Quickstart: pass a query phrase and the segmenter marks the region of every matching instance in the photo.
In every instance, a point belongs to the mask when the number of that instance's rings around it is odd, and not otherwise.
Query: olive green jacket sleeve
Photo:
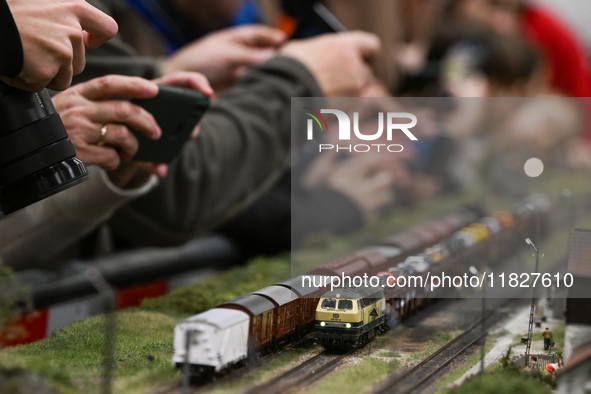
[[[291,97],[315,97],[323,95],[313,76],[301,63],[287,57],[278,57],[252,69],[234,86],[217,99],[202,120],[198,137],[186,145],[179,158],[171,164],[168,175],[154,191],[119,210],[111,221],[112,228],[119,235],[137,245],[173,245],[185,242],[193,237],[210,229],[236,214],[254,201],[275,182],[288,165],[291,146],[291,132],[290,115]]]
[[[296,60],[284,57],[277,57],[252,69],[231,88],[217,98],[202,120],[198,138],[186,145],[179,158],[169,166],[169,174],[154,191],[119,210],[109,223],[115,233],[135,245],[155,245],[166,246],[180,244],[216,226],[245,208],[270,187],[288,165],[291,141],[290,116],[291,97],[317,97],[323,95],[314,78],[305,66]],[[74,80],[78,82],[108,74],[134,75],[150,79],[160,76],[158,59],[138,56],[135,48],[126,44],[119,35],[97,49],[87,52],[87,66],[83,73]],[[143,24],[128,15],[124,18],[115,0],[89,0],[91,4],[116,18],[117,22],[144,28]]]

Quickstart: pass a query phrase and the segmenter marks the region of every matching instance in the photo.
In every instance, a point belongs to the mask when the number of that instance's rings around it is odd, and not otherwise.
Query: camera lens
[[[76,153],[63,124],[46,90],[36,93],[31,93],[10,87],[0,83],[0,155],[0,209],[4,214],[8,214],[83,182],[88,178],[88,173],[83,163],[75,157]]]

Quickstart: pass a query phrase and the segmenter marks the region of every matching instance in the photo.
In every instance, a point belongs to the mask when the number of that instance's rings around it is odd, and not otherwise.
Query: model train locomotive
[[[315,329],[319,344],[327,348],[349,346],[355,346],[368,340],[388,327],[387,319],[391,318],[391,314],[387,308],[387,304],[383,288],[379,287],[353,288],[338,288],[330,291],[323,295],[317,307]]]
[[[354,346],[370,338],[388,325],[388,321],[401,320],[423,302],[426,289],[405,289],[396,287],[386,292],[368,289],[339,289],[326,293],[328,288],[313,286],[327,276],[377,275],[384,280],[395,280],[405,275],[425,275],[429,272],[464,272],[469,265],[481,266],[494,264],[498,260],[515,252],[526,237],[533,237],[536,232],[536,215],[540,218],[540,233],[545,233],[549,220],[550,204],[548,199],[538,195],[519,205],[511,212],[500,212],[485,218],[475,209],[463,209],[446,215],[386,239],[375,245],[311,271],[309,276],[312,280],[304,284],[301,276],[259,290],[182,321],[175,326],[173,363],[178,366],[188,362],[194,373],[215,373],[253,359],[262,353],[286,343],[314,327],[319,343],[325,346]]]

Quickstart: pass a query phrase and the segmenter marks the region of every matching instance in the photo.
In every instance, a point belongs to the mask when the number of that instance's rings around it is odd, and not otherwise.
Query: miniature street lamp
[[[480,372],[484,374],[484,366],[485,368],[484,361],[485,355],[486,337],[485,322],[486,316],[485,318],[486,308],[486,295],[487,279],[485,275],[482,285],[483,289],[482,300],[482,337],[481,360],[481,367]],[[480,275],[478,269],[473,266],[469,266],[469,270],[472,275],[479,277]]]
[[[542,161],[538,158],[532,157],[526,161],[524,167],[524,171],[527,176],[531,178],[535,178],[540,176],[544,170],[544,165]],[[536,241],[538,244],[541,242],[540,233],[540,228],[541,224],[540,219],[540,214],[539,210],[536,210]]]
[[[529,357],[533,332],[533,321],[535,304],[536,298],[535,299],[536,289],[533,285],[533,290],[529,321],[527,342],[526,347],[526,365],[529,365]],[[525,242],[534,250],[536,258],[535,273],[538,273],[538,268],[540,255],[540,251],[533,243],[529,238],[526,238]]]

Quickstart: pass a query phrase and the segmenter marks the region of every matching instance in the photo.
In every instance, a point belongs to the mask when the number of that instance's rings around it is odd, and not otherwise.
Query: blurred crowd
[[[350,0],[92,0],[63,1],[59,0],[4,0],[20,35],[21,58],[11,56],[12,64],[0,65],[1,81],[32,92],[45,87],[55,89],[54,103],[80,158],[90,169],[90,181],[0,219],[0,259],[17,269],[45,266],[75,258],[93,258],[120,250],[149,246],[176,246],[211,231],[227,235],[251,254],[280,253],[302,245],[308,235],[323,232],[342,234],[364,227],[393,209],[432,200],[439,195],[474,188],[485,172],[492,190],[518,197],[524,195],[523,164],[530,157],[581,171],[591,171],[591,100],[591,71],[588,48],[572,28],[553,11],[529,0],[384,0],[369,2]],[[362,114],[393,110],[417,114],[416,142],[399,154],[318,154],[291,132],[291,97],[365,97],[367,108],[360,108],[361,128],[375,133],[377,119]],[[169,164],[133,162],[138,145],[130,127],[156,140],[162,132],[151,115],[125,98],[149,98],[157,95],[158,83],[198,90],[212,98],[212,105],[176,160]],[[56,15],[53,37],[41,37],[40,20]],[[330,142],[337,137],[328,132],[318,138]],[[2,52],[17,51],[6,45]]]

